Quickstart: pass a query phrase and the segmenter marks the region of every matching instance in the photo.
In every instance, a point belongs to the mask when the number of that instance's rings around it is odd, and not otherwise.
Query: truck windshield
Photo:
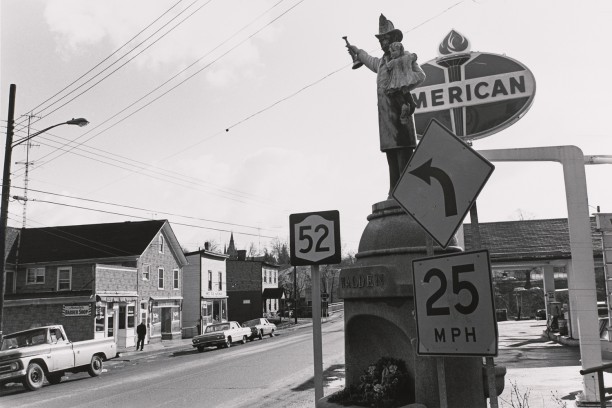
[[[4,337],[2,341],[2,345],[0,349],[1,351],[19,348],[32,346],[47,343],[47,329],[37,329],[35,330],[31,330],[29,331],[10,334]]]

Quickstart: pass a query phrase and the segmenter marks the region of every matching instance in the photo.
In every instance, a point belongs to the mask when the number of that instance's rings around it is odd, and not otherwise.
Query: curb
[[[116,355],[112,360],[116,360],[116,361],[130,357],[134,357],[138,358],[156,354],[188,348],[188,349],[192,349],[191,343],[191,339],[183,339],[172,341],[176,344],[170,344],[166,346],[162,345],[162,347],[155,347],[154,349],[141,351],[125,349],[119,350]],[[293,323],[286,327],[281,328],[277,328],[278,334],[282,334],[284,332],[293,331],[298,329],[312,326],[312,321],[307,322],[298,322],[298,324]],[[332,320],[329,317],[328,321]]]
[[[553,333],[555,332],[548,333],[545,331],[542,332],[542,337],[561,344],[572,347],[579,347],[580,343],[579,339],[575,339],[565,335],[561,335],[558,333]]]

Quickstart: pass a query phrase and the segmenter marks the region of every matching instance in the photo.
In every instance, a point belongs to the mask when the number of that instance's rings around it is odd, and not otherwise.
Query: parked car
[[[535,314],[535,319],[538,320],[546,320],[546,310],[544,309],[538,309]]]
[[[251,329],[247,327],[242,327],[237,321],[230,321],[206,326],[204,334],[193,337],[192,342],[192,346],[197,348],[200,353],[207,347],[215,346],[218,348],[224,347],[229,348],[232,343],[241,342],[244,344],[251,335]]]
[[[256,338],[262,339],[266,335],[273,337],[276,329],[276,325],[270,322],[265,318],[258,318],[247,321],[243,323],[243,327],[249,327],[251,330],[250,340],[254,340]]]
[[[15,382],[22,382],[25,388],[32,391],[40,389],[45,379],[51,384],[59,384],[65,372],[76,372],[87,371],[91,377],[99,376],[103,370],[103,361],[115,357],[117,349],[113,338],[98,339],[75,342],[70,342],[61,324],[36,328],[9,334],[3,337],[0,349],[0,384]]]

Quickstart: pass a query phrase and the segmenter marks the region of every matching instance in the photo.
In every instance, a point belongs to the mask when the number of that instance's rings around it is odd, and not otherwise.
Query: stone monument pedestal
[[[403,360],[406,364],[411,381],[409,392],[412,399],[408,402],[424,404],[428,408],[440,407],[438,381],[438,357],[420,356],[416,354],[417,331],[414,310],[412,259],[427,257],[425,230],[392,199],[374,204],[361,240],[356,265],[341,270],[340,277],[339,296],[344,299],[346,387],[357,386],[361,376],[368,366],[375,363],[382,357],[390,357]],[[458,407],[485,408],[487,391],[482,357],[443,357],[448,407]],[[446,249],[434,245],[435,256],[462,251],[454,238]],[[503,373],[500,372],[502,381],[497,394],[503,390]]]

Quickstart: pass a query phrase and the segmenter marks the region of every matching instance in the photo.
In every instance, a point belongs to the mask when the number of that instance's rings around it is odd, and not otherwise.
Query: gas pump
[[[559,325],[559,320],[563,318],[562,306],[561,302],[553,301],[548,303],[549,311],[548,309],[547,327],[549,331],[556,332],[560,330]]]

